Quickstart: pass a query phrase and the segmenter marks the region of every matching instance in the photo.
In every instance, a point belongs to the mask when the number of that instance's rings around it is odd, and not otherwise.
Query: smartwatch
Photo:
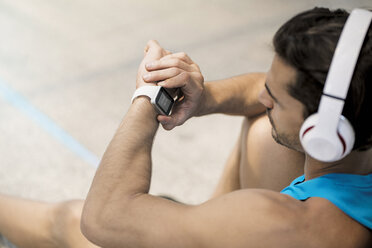
[[[175,101],[171,95],[166,91],[166,89],[161,86],[145,86],[138,88],[135,92],[132,98],[132,103],[137,97],[142,96],[146,96],[150,98],[150,101],[159,114],[166,115],[170,115],[173,106],[175,102]]]

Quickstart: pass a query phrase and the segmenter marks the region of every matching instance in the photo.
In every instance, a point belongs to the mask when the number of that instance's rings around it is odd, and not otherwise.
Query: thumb
[[[184,117],[186,117],[184,113],[175,111],[171,116],[167,116],[161,115],[158,116],[158,121],[162,124],[163,128],[167,130],[171,130],[177,126],[181,125],[185,122],[186,118]]]
[[[158,120],[165,130],[171,130],[176,126],[175,121],[173,116],[158,115],[157,120],[158,118]]]

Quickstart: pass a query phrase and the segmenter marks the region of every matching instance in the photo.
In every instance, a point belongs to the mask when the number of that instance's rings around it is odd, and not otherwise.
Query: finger
[[[175,53],[167,55],[160,59],[163,60],[171,58],[176,58],[180,59],[189,64],[194,64],[194,63],[191,59],[187,54],[183,52],[178,52],[180,53]]]
[[[159,44],[156,40],[149,40],[146,45],[144,49],[144,53],[146,54],[149,50],[151,48],[161,48]]]
[[[151,71],[163,69],[174,67],[179,68],[181,69],[189,72],[194,71],[194,68],[193,67],[182,60],[177,58],[169,58],[169,59],[153,61],[149,63],[146,64],[146,69],[149,71]]]
[[[146,47],[157,47],[161,48],[161,47],[158,41],[156,40],[149,40],[147,43]]]
[[[146,82],[153,82],[162,81],[176,76],[182,72],[183,71],[177,68],[169,68],[167,69],[159,70],[148,73],[147,72],[144,76],[143,74],[143,80]]]
[[[191,79],[190,73],[182,72],[172,77],[167,78],[163,81],[164,80],[159,80],[162,81],[157,84],[160,86],[162,86],[166,88],[181,88],[185,86]]]
[[[156,40],[152,40],[148,41],[144,51],[144,60],[145,62],[159,59],[164,56],[163,51],[164,51]]]

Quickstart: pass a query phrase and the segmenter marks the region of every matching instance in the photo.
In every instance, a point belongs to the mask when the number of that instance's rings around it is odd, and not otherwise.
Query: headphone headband
[[[336,130],[338,122],[342,112],[347,94],[362,45],[369,28],[372,17],[372,12],[361,9],[354,9],[350,14],[346,22],[342,31],[334,53],[328,74],[326,80],[318,110],[320,115],[319,122],[319,127],[328,129]]]
[[[361,49],[372,18],[372,12],[361,9],[354,9],[350,14],[345,24],[341,34],[335,51],[333,57],[327,77],[323,93],[327,95],[333,96],[338,98],[345,99],[347,95],[348,90],[359,55]]]

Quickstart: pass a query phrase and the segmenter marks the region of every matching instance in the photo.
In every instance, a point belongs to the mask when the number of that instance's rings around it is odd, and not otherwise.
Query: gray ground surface
[[[296,13],[316,5],[351,8],[361,6],[371,7],[371,0],[317,0],[306,1],[292,0],[282,1],[276,0],[204,1],[190,0],[186,1],[170,0],[155,1],[121,0],[0,0],[0,192],[46,201],[58,201],[73,198],[85,198],[95,171],[94,163],[83,160],[84,152],[71,149],[75,143],[68,139],[67,133],[98,158],[102,155],[117,126],[129,106],[131,96],[134,90],[136,72],[147,40],[156,39],[166,48],[172,51],[186,51],[201,68],[206,80],[220,79],[248,72],[265,71],[269,68],[272,56],[271,39],[279,25]],[[159,130],[153,150],[154,167],[151,193],[171,195],[184,202],[195,204],[205,201],[213,190],[229,152],[239,133],[242,118],[214,115],[194,119],[170,132]],[[60,127],[61,131],[54,131],[53,125]],[[40,119],[42,115],[48,116],[49,120]],[[54,134],[63,134],[58,140]]]

